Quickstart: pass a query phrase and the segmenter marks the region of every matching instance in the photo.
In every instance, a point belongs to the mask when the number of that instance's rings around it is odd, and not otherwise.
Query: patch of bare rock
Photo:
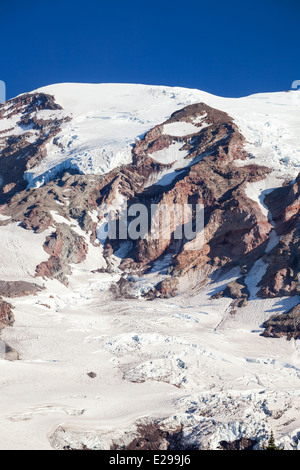
[[[279,338],[283,336],[286,336],[288,340],[295,339],[300,339],[300,303],[287,312],[283,314],[273,316],[261,326],[266,329],[261,335],[267,337]]]

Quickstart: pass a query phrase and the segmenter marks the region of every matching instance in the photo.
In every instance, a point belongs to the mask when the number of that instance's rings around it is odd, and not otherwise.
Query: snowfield
[[[230,313],[230,298],[211,299],[211,294],[221,290],[240,275],[236,270],[201,289],[196,289],[193,297],[181,294],[170,300],[144,301],[140,295],[165,276],[168,258],[136,282],[136,299],[115,300],[110,291],[111,284],[119,280],[118,259],[112,275],[91,271],[105,265],[101,249],[91,245],[87,234],[77,227],[89,246],[89,254],[84,262],[73,267],[68,288],[56,281],[38,281],[46,288],[34,296],[5,299],[14,305],[15,325],[1,330],[1,340],[19,352],[19,361],[8,361],[0,357],[0,449],[61,449],[65,447],[107,449],[115,442],[129,444],[136,436],[136,422],[157,419],[167,430],[184,425],[184,443],[214,449],[223,441],[229,442],[245,437],[265,443],[273,429],[277,443],[288,449],[300,449],[300,342],[291,340],[260,337],[262,323],[274,314],[284,312],[298,303],[300,298],[257,299],[257,285],[267,266],[255,264],[247,279],[251,297],[246,307]],[[82,173],[103,174],[130,161],[132,144],[151,128],[163,122],[175,111],[189,104],[202,101],[231,115],[247,139],[246,150],[250,152],[252,162],[267,166],[273,170],[266,180],[248,185],[247,194],[268,215],[263,202],[265,194],[289,178],[294,178],[300,170],[300,91],[256,95],[237,99],[216,97],[198,90],[140,85],[92,84],[59,84],[37,90],[52,95],[72,120],[63,124],[61,132],[49,146],[47,158],[25,174],[28,184],[37,187],[52,179],[61,169],[74,167]],[[36,265],[49,258],[42,247],[48,233],[37,235],[14,224],[0,224],[1,255],[0,280],[33,280]],[[159,161],[174,163],[170,171],[160,175],[155,183],[163,184],[185,165],[184,153],[178,158],[179,149],[171,148],[151,156]],[[188,123],[182,126],[166,125],[163,132],[178,136],[191,134],[200,128]],[[73,223],[53,212],[52,216],[57,222]],[[279,242],[275,232],[272,244]],[[5,216],[0,216],[0,221],[7,222]]]
[[[1,339],[20,352],[20,360],[15,362],[0,361],[1,372],[0,439],[2,448],[36,449],[62,448],[62,443],[75,446],[77,441],[88,442],[97,448],[105,448],[123,431],[129,441],[136,435],[127,432],[137,419],[157,418],[166,426],[185,424],[190,441],[213,448],[222,440],[232,441],[242,437],[267,439],[272,428],[277,438],[292,448],[298,446],[298,438],[294,442],[288,435],[300,429],[299,396],[300,358],[298,343],[260,337],[259,325],[275,311],[280,312],[293,305],[296,299],[253,300],[236,315],[226,313],[231,299],[210,300],[208,294],[212,286],[191,299],[183,295],[169,301],[122,300],[116,302],[109,296],[108,287],[114,278],[107,274],[89,274],[82,269],[75,274],[71,288],[67,289],[54,281],[47,281],[47,289],[33,298],[13,299],[16,319],[15,325],[2,331]],[[61,426],[68,431],[60,437]],[[111,440],[105,441],[108,428]],[[89,376],[89,372],[94,372],[94,379]]]
[[[26,173],[26,178],[30,186],[38,186],[50,180],[63,169],[75,168],[84,174],[104,174],[121,165],[130,163],[132,144],[154,126],[163,122],[174,112],[190,104],[202,102],[228,113],[233,117],[248,142],[246,149],[259,164],[273,167],[281,177],[298,174],[300,166],[300,137],[299,133],[300,119],[299,111],[300,95],[296,90],[279,93],[260,94],[236,99],[218,97],[198,90],[171,87],[125,84],[83,84],[67,83],[44,87],[34,91],[55,95],[56,102],[64,108],[64,112],[56,111],[58,117],[63,114],[73,118],[70,122],[63,124],[61,132],[47,148],[48,155],[40,164]],[[176,136],[182,136],[199,132],[199,128],[189,123],[165,125],[164,132]]]

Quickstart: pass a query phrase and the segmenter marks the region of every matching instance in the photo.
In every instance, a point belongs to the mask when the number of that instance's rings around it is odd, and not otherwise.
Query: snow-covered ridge
[[[119,166],[130,163],[132,144],[151,128],[167,119],[173,112],[201,99],[202,92],[176,88],[135,85],[101,84],[96,85],[84,84],[61,84],[42,88],[36,91],[54,95],[56,101],[72,119],[69,123],[63,125],[62,130],[47,147],[47,157],[37,166],[25,173],[25,177],[31,187],[40,185],[52,179],[59,171],[73,167],[82,174],[104,174]]]
[[[194,89],[171,87],[125,84],[83,84],[67,83],[48,86],[35,91],[54,95],[56,102],[63,107],[65,112],[72,120],[62,125],[62,130],[51,143],[47,144],[47,157],[38,165],[25,173],[25,177],[31,187],[40,185],[50,180],[63,169],[73,168],[84,174],[104,174],[121,165],[130,163],[132,144],[151,128],[165,121],[174,112],[190,104],[202,102],[226,112],[233,117],[247,141],[246,149],[253,157],[257,163],[271,167],[279,174],[287,177],[296,175],[300,167],[300,135],[298,131],[300,124],[300,93],[296,91],[252,95],[244,98],[222,98]],[[194,125],[186,123],[181,129],[174,128],[174,124],[166,126],[165,132],[182,133],[193,133]]]

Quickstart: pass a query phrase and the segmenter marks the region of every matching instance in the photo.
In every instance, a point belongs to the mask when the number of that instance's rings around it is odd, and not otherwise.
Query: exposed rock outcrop
[[[37,267],[37,275],[39,276],[59,279],[62,282],[67,283],[67,275],[71,273],[69,263],[78,263],[85,259],[88,249],[86,240],[76,232],[76,227],[80,227],[87,236],[91,243],[95,243],[97,224],[92,218],[90,214],[97,211],[97,200],[100,191],[105,182],[103,177],[75,175],[66,172],[60,177],[40,188],[34,188],[20,192],[11,198],[7,203],[0,207],[0,211],[3,215],[8,216],[7,220],[0,221],[0,225],[6,225],[17,221],[25,230],[32,230],[36,233],[42,233],[48,229],[53,232],[48,236],[44,246],[45,251],[50,255],[50,259]],[[63,222],[56,222],[56,218]]]
[[[220,444],[220,448],[223,450],[235,451],[242,450],[247,450],[245,451],[253,450],[256,445],[257,445],[257,441],[251,439],[245,438],[241,438],[241,439],[231,442],[221,441]]]
[[[265,202],[270,209],[275,225],[276,232],[280,236],[280,240],[270,253],[263,258],[268,265],[266,272],[259,285],[261,286],[258,295],[264,298],[299,295],[300,293],[300,173],[295,182],[290,185],[287,185],[272,192],[265,198]]]
[[[147,296],[156,297],[160,293],[164,298],[176,294],[176,278],[193,269],[200,269],[210,264],[212,271],[225,266],[229,268],[238,265],[251,267],[258,258],[263,255],[272,226],[268,220],[262,213],[259,206],[246,196],[245,189],[247,183],[261,180],[270,171],[266,168],[253,165],[236,166],[233,160],[247,157],[243,149],[244,139],[230,117],[226,114],[201,103],[189,106],[173,114],[169,120],[149,131],[133,148],[133,165],[121,170],[118,182],[118,190],[128,201],[129,206],[134,203],[144,204],[149,208],[154,203],[161,207],[165,205],[170,207],[176,204],[205,205],[205,233],[203,246],[197,250],[190,250],[186,239],[178,240],[174,239],[175,223],[171,224],[170,237],[155,239],[148,237],[134,241],[132,249],[127,256],[136,263],[139,268],[148,269],[151,264],[166,254],[173,254],[171,272],[172,280],[161,281]],[[158,162],[159,152],[168,150],[174,144],[181,145],[178,154],[188,152],[184,158],[186,163],[176,170],[167,184],[161,185],[162,176],[174,163],[163,164]],[[179,137],[167,134],[170,125],[176,123],[193,122],[199,120],[199,132]],[[107,187],[108,194],[115,194],[115,181]],[[114,251],[120,246],[117,242],[106,241]],[[98,201],[107,203],[108,195]],[[127,263],[124,259],[122,266]],[[113,195],[108,199],[113,200]]]
[[[30,283],[25,281],[0,281],[0,296],[12,298],[14,297],[18,297],[36,294],[38,292],[42,290],[40,286],[34,283]]]
[[[5,301],[3,301],[0,297],[0,329],[4,326],[12,326],[14,322],[14,317],[12,309],[14,307],[9,303]]]
[[[50,256],[49,260],[40,264],[36,270],[36,275],[44,278],[46,277],[51,279],[55,278],[67,285],[68,283],[67,275],[71,273],[70,264],[77,264],[85,259],[88,249],[87,245],[83,237],[79,235],[66,224],[58,224],[55,232],[48,236],[44,245],[44,249]]]
[[[212,298],[228,297],[234,300],[231,305],[233,307],[242,307],[246,305],[249,297],[249,292],[247,287],[245,284],[245,278],[241,277],[229,283],[225,289],[212,296]]]
[[[295,339],[300,339],[300,303],[286,313],[272,316],[270,319],[263,323],[262,327],[266,329],[262,334],[262,336],[277,338],[284,336],[286,336],[288,340]]]
[[[0,106],[0,120],[5,118],[8,122],[13,122],[15,126],[10,129],[0,132],[1,168],[1,177],[2,183],[0,189],[0,203],[6,202],[16,193],[26,188],[27,184],[23,177],[25,172],[39,163],[45,158],[47,152],[46,146],[57,134],[61,129],[61,123],[70,120],[70,117],[62,115],[62,107],[55,100],[53,96],[42,93],[28,93],[10,100]],[[54,112],[48,120],[38,115],[39,111],[61,111],[56,115]],[[7,120],[11,117],[11,121]]]

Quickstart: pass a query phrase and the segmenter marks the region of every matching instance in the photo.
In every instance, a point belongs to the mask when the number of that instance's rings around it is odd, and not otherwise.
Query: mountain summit
[[[236,99],[219,97],[190,89],[126,84],[57,84],[21,95],[0,105],[0,316],[3,342],[19,357],[17,378],[28,361],[52,361],[50,379],[54,387],[56,372],[64,374],[65,368],[53,361],[65,361],[79,380],[76,397],[81,395],[85,382],[95,398],[100,381],[106,385],[105,400],[120,382],[124,399],[140,385],[135,412],[136,421],[130,434],[133,442],[151,429],[159,445],[171,448],[179,437],[185,447],[216,448],[240,445],[256,447],[263,442],[275,420],[274,384],[278,374],[282,374],[280,388],[286,408],[278,427],[289,418],[288,402],[300,400],[294,389],[297,379],[297,341],[300,337],[299,297],[300,293],[300,191],[300,112],[300,93],[296,91],[254,95]],[[215,408],[225,399],[244,410],[247,393],[264,393],[274,410],[268,414],[257,396],[251,394],[252,421],[241,411],[239,432],[233,430],[236,409],[228,419],[220,415],[218,426],[202,433],[204,413],[214,419],[208,390],[214,390]],[[71,422],[70,427],[56,429],[49,440],[53,448],[77,447],[82,436]],[[189,222],[195,231],[197,207],[202,207],[201,244],[196,245],[187,237],[186,220],[174,213],[174,207],[190,208]],[[86,366],[97,368],[96,354],[106,363],[100,375],[88,371],[82,376]],[[107,212],[113,213],[118,227],[114,234],[107,232]],[[111,431],[107,442],[130,446],[130,442]],[[162,401],[162,394],[174,386],[185,393]],[[97,449],[104,445],[98,431],[88,430]],[[156,238],[151,237],[154,215],[162,213]],[[34,402],[37,410],[45,385],[41,377]],[[145,209],[147,228],[131,221]],[[149,414],[142,398],[149,382]],[[70,371],[64,393],[70,397],[72,376]],[[70,413],[71,400],[65,398],[66,404],[58,412]],[[134,404],[129,400],[122,417],[132,413]],[[58,395],[56,390],[49,398],[51,408]],[[126,235],[122,232],[121,221],[125,212]],[[46,340],[37,332],[39,328],[47,330]],[[159,421],[148,422],[143,415],[150,415]],[[111,410],[106,417],[106,423],[115,418]],[[186,422],[189,412],[193,417],[190,425]],[[287,443],[295,442],[294,437],[285,437]],[[41,365],[40,373],[43,377],[47,368]],[[169,438],[161,434],[161,429],[167,429]],[[120,400],[122,395],[114,395],[113,402]],[[76,398],[76,415],[81,402]],[[168,224],[168,236],[161,235]],[[163,416],[164,405],[171,411]],[[173,213],[168,221],[165,210]],[[180,408],[181,416],[171,415]],[[271,344],[271,357],[265,357]],[[284,434],[293,433],[295,428],[290,428]],[[60,344],[52,348],[52,340]]]

